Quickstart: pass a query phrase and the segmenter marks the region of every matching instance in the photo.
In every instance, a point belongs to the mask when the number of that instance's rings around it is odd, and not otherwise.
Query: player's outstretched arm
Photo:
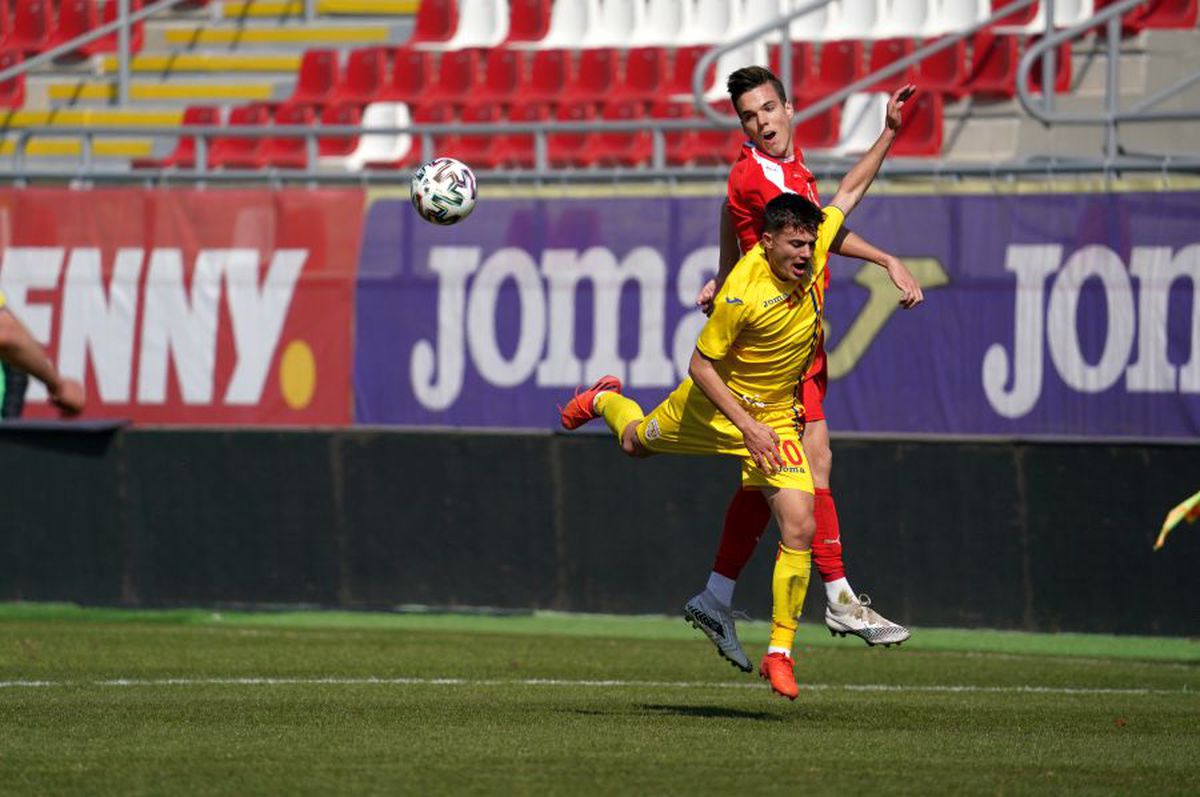
[[[689,374],[700,389],[742,434],[746,448],[755,463],[764,473],[773,474],[785,465],[779,452],[779,437],[772,428],[753,419],[738,401],[717,372],[712,361],[697,349],[693,351],[689,366]]]
[[[906,309],[910,309],[923,302],[923,292],[919,283],[900,259],[876,247],[854,232],[843,227],[835,239],[832,249],[843,256],[869,261],[883,267],[896,287],[901,293],[899,304]]]
[[[704,284],[697,298],[696,303],[706,315],[712,314],[713,300],[731,271],[741,256],[738,240],[729,208],[727,198],[721,205],[719,225],[719,259],[717,276]]]
[[[868,151],[843,178],[831,203],[848,215],[861,200],[876,176],[890,147],[894,141],[901,124],[901,111],[906,101],[912,96],[917,88],[912,84],[908,84],[893,94],[888,103],[885,126],[878,139]]]
[[[85,403],[84,389],[80,383],[62,377],[39,343],[33,338],[12,312],[5,308],[0,308],[0,359],[29,373],[46,385],[51,399],[64,415],[75,415],[83,410]]]

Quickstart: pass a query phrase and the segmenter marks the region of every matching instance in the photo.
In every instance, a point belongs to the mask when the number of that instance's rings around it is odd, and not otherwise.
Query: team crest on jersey
[[[661,435],[661,431],[657,419],[651,418],[647,425],[645,432],[645,439],[649,441],[658,439]]]

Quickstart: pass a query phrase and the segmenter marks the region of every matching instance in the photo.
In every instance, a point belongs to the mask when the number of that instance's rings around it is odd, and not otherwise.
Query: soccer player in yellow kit
[[[760,487],[780,528],[781,540],[772,578],[772,630],[770,644],[758,671],[776,693],[793,700],[798,694],[791,651],[810,574],[812,540],[815,530],[813,484],[801,443],[803,413],[798,388],[815,355],[820,334],[824,295],[824,274],[829,248],[845,219],[866,193],[899,130],[902,106],[915,89],[911,84],[894,93],[889,103],[885,128],[873,146],[842,180],[829,206],[822,210],[799,194],[782,194],[765,205],[762,241],[740,260],[714,299],[714,310],[700,334],[689,364],[689,375],[662,404],[646,415],[632,399],[622,396],[619,379],[608,375],[572,398],[562,410],[562,424],[570,430],[600,416],[617,436],[624,453],[640,457],[656,453],[725,454],[741,458],[743,486]]]

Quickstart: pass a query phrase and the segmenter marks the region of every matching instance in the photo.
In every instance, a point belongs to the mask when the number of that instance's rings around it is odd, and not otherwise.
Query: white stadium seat
[[[528,45],[534,48],[543,49],[569,49],[579,47],[598,15],[598,0],[572,0],[568,2],[553,2],[549,27],[546,37]]]
[[[838,0],[833,4],[837,9],[831,27],[826,31],[825,38],[833,40],[867,40],[876,38],[876,31],[883,17],[884,0]]]
[[[718,57],[715,67],[715,78],[705,95],[705,99],[711,102],[727,98],[726,83],[728,76],[734,71],[743,67],[754,65],[766,66],[768,62],[767,43],[762,39],[743,45]]]
[[[939,28],[941,8],[948,0],[891,0],[885,11],[885,15],[876,31],[876,38],[926,38],[937,35],[942,32]]]
[[[815,42],[831,40],[830,31],[836,32],[837,4],[835,3],[811,11],[792,20],[789,29],[792,41]],[[812,0],[791,0],[790,11],[796,11],[812,2]]]
[[[738,15],[739,5],[725,0],[696,0],[694,12],[691,23],[687,29],[681,31],[679,45],[706,44],[717,43],[728,39],[732,31],[736,30],[738,23]]]
[[[990,0],[944,0],[937,12],[937,18],[929,35],[934,36],[943,34],[961,32],[989,18],[992,14]]]
[[[848,96],[843,105],[839,133],[839,141],[834,150],[837,155],[855,155],[863,153],[870,149],[881,133],[885,123],[888,94],[876,92],[857,92]]]
[[[510,12],[508,0],[459,0],[459,24],[452,37],[447,41],[428,45],[430,49],[448,50],[493,47],[507,40],[510,20]]]
[[[408,154],[414,144],[411,134],[364,134],[360,138],[355,150],[346,156],[323,156],[318,162],[323,166],[339,168],[354,172],[361,171],[365,163],[375,162],[392,163],[400,160]],[[411,125],[411,113],[406,103],[379,102],[366,105],[360,124],[365,128],[405,127]]]
[[[641,18],[641,23],[633,35],[631,42],[632,46],[648,46],[673,47],[679,44],[681,33],[691,27],[694,7],[692,0],[648,0],[645,11]]]
[[[778,20],[790,7],[788,0],[744,0],[738,18],[736,34],[739,35],[761,26],[773,20]],[[766,35],[767,42],[776,42],[781,41],[778,32],[773,32]]]
[[[628,47],[636,31],[644,26],[643,20],[645,11],[644,0],[599,0],[594,21],[583,39],[582,47]]]
[[[1094,11],[1094,0],[1052,0],[1054,12],[1054,28],[1061,28],[1069,27],[1081,23],[1093,15]],[[997,26],[996,31],[1011,34],[1034,34],[1045,31],[1046,25],[1046,10],[1047,0],[1043,0],[1038,6],[1037,13],[1031,21],[1025,24],[1009,26]]]

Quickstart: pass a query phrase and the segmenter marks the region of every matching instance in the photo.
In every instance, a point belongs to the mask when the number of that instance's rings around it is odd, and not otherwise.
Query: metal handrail
[[[878,70],[801,109],[794,109],[793,124],[813,117],[842,102],[850,95],[898,73],[940,51],[948,48],[976,32],[1013,13],[1027,8],[1040,0],[1015,0],[987,18],[964,30],[949,34]],[[783,40],[790,43],[789,27],[792,21],[830,4],[834,0],[816,0],[707,51],[695,65],[692,76],[693,100],[701,112],[715,123],[735,127],[739,122],[736,116],[720,114],[705,100],[704,75],[720,56],[777,30],[781,32]],[[790,76],[791,47],[785,45],[781,50],[781,72]],[[1051,29],[1053,22],[1052,2],[1047,4],[1047,30]],[[780,78],[784,85],[790,87],[791,82],[781,74]]]
[[[533,134],[535,138],[535,167],[531,170],[479,170],[481,175],[506,180],[593,178],[604,179],[607,175],[657,177],[706,177],[711,170],[717,177],[722,170],[691,167],[684,171],[667,168],[665,136],[671,132],[737,125],[737,118],[719,115],[703,99],[702,75],[720,55],[778,29],[783,43],[790,42],[786,32],[793,20],[829,4],[833,0],[816,0],[706,52],[693,73],[693,89],[703,116],[687,119],[564,121],[463,124],[416,124],[392,127],[365,127],[361,125],[267,125],[210,126],[42,125],[10,131],[15,136],[14,179],[69,176],[71,172],[52,169],[30,170],[25,167],[28,143],[32,137],[82,136],[79,178],[143,181],[173,177],[202,179],[297,179],[344,182],[394,182],[407,179],[405,171],[393,176],[381,171],[370,175],[319,172],[318,141],[324,136],[410,135],[420,140],[423,160],[434,156],[434,136],[445,134]],[[1074,173],[1108,171],[1118,164],[1124,172],[1196,171],[1200,158],[1117,159],[1111,151],[1101,162],[1093,158],[1036,159],[1021,163],[994,164],[930,162],[894,162],[884,167],[884,174],[942,177],[978,175]],[[622,169],[549,170],[547,137],[561,133],[637,132],[647,130],[653,135],[652,162],[648,168]],[[195,170],[96,171],[94,160],[94,139],[133,135],[196,141]],[[208,166],[208,149],[213,138],[269,138],[305,138],[306,166],[300,169],[225,170],[217,173]],[[795,113],[798,122],[824,111],[855,91],[901,71],[1038,0],[1015,0],[970,28],[948,35]],[[1055,35],[1051,30],[1036,51],[1027,51],[1019,69],[1018,92],[1027,111],[1040,120],[1046,112],[1033,108],[1026,87],[1029,69],[1042,56],[1044,86],[1053,84],[1055,43],[1095,25],[1095,18]],[[131,16],[111,23],[39,56],[14,69],[0,72],[0,79],[103,35],[119,24],[136,21],[184,0],[159,0]],[[1120,0],[1097,17],[1119,25],[1118,15],[1137,4],[1138,0]],[[1138,105],[1150,107],[1200,79],[1199,75]],[[1129,118],[1132,112],[1086,120],[1076,117],[1077,124]],[[830,169],[842,161],[832,157],[812,163],[815,170]],[[789,73],[791,46],[782,46],[781,73]],[[1197,114],[1165,111],[1154,118],[1195,118]],[[1047,3],[1047,27],[1053,25],[1053,3]]]
[[[1120,121],[1150,122],[1200,119],[1200,110],[1184,111],[1150,111],[1154,107],[1200,81],[1200,70],[1143,100],[1125,112],[1119,109],[1119,46],[1121,35],[1121,16],[1140,4],[1140,0],[1119,0],[1084,22],[1049,34],[1026,51],[1017,66],[1017,97],[1023,108],[1033,117],[1047,126],[1054,124],[1086,126],[1105,126],[1105,162],[1115,161],[1118,151],[1117,128]],[[1059,44],[1077,37],[1096,27],[1097,23],[1105,24],[1107,56],[1105,112],[1090,114],[1055,112],[1052,103],[1041,109],[1035,104],[1027,85],[1029,73],[1035,60],[1044,52],[1053,53]],[[1043,95],[1052,95],[1053,77],[1043,77]]]
[[[114,32],[118,32],[118,99],[121,104],[128,104],[130,41],[131,26],[162,10],[171,8],[188,0],[158,0],[133,13],[129,13],[129,0],[111,0],[120,3],[121,8],[117,18],[49,50],[44,51],[9,68],[0,70],[0,83],[26,73],[35,67],[53,60]]]

